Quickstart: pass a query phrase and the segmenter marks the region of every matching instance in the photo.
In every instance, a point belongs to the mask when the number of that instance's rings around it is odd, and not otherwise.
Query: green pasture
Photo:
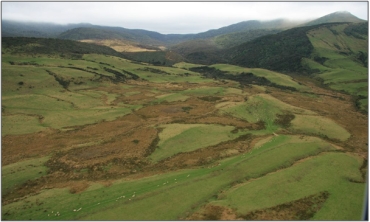
[[[367,111],[368,109],[368,99],[360,99],[358,102],[361,110],[363,110]]]
[[[346,57],[346,55],[342,55],[337,52],[341,51],[352,52],[367,51],[367,39],[359,39],[352,36],[347,35],[342,32],[335,34],[328,28],[321,28],[319,29],[313,30],[308,33],[308,37],[314,47],[316,51],[318,51],[320,55],[333,59],[342,58]],[[333,42],[338,43],[337,45],[334,45]],[[338,28],[339,26],[335,27]]]
[[[215,145],[221,142],[234,139],[241,135],[230,133],[235,128],[232,126],[224,126],[213,124],[168,124],[159,126],[164,128],[159,135],[160,140],[156,149],[149,157],[154,163],[158,161],[174,155],[181,152],[189,152],[197,149],[202,148],[209,146]]]
[[[32,116],[24,114],[13,114],[11,115],[2,115],[2,121],[1,125],[2,129],[2,136],[9,135],[18,135],[25,134],[33,132],[38,132],[47,129],[47,127],[41,125],[39,121],[39,117],[37,116]]]
[[[141,67],[137,67],[139,68],[131,71],[141,78],[151,82],[160,83],[166,83],[170,82],[174,83],[178,82],[201,83],[212,82],[213,80],[202,77],[200,74],[192,72],[193,73],[188,75],[184,73],[189,73],[190,71],[183,70],[178,68],[162,67],[160,68],[156,66],[149,67],[156,69],[164,71],[170,74],[156,73],[154,73],[150,71],[140,70],[141,69],[146,68],[142,66]]]
[[[266,129],[269,133],[276,131],[279,127],[274,123],[277,114],[282,114],[285,112],[290,112],[296,114],[314,114],[314,112],[296,107],[283,102],[267,94],[258,94],[247,98],[249,99],[245,102],[235,103],[230,103],[230,105],[224,104],[219,104],[219,111],[222,114],[228,114],[238,118],[243,119],[249,122],[254,123],[261,121],[265,122]]]
[[[298,84],[297,82],[293,80],[293,78],[287,75],[273,71],[267,70],[268,69],[256,68],[249,68],[241,67],[233,65],[225,64],[217,64],[209,66],[223,71],[229,72],[231,74],[238,74],[243,72],[248,73],[252,73],[256,76],[261,77],[263,77],[269,80],[269,81],[278,85],[292,87],[302,91],[303,90],[307,91],[309,88],[303,85]]]
[[[359,61],[355,61],[347,57],[346,58],[330,59],[324,62],[324,65],[330,68],[332,68],[337,69],[335,68],[343,69],[355,72],[364,75],[362,76],[366,76],[367,74],[367,67],[364,67]]]
[[[328,85],[332,88],[336,90],[342,90],[352,95],[355,95],[368,96],[368,83],[366,80],[366,82],[348,83],[339,83],[331,85]]]
[[[330,119],[319,116],[299,115],[295,115],[295,118],[294,118],[291,123],[293,125],[289,128],[296,132],[305,133],[323,136],[326,136],[333,139],[337,139],[343,141],[347,140],[350,137],[350,133],[345,129]]]
[[[15,163],[9,165],[3,166],[1,170],[2,192],[3,195],[8,193],[15,187],[20,185],[29,180],[33,180],[38,178],[47,174],[47,167],[44,166],[44,163],[50,158],[47,156],[44,157],[26,160]]]
[[[183,69],[174,67],[154,66],[154,65],[139,63],[132,62],[128,60],[112,56],[99,55],[93,54],[85,55],[84,54],[83,59],[97,63],[101,66],[105,65],[105,66],[109,68],[114,69],[118,71],[126,70],[137,75],[141,78],[151,82],[161,83],[168,82],[188,82],[192,83],[207,82],[212,82],[213,80],[202,78],[202,76],[198,73]],[[150,70],[144,70],[147,68],[154,69],[162,71],[169,74],[151,72]],[[108,66],[105,64],[109,64],[111,66]]]
[[[133,106],[120,103],[117,107],[110,105],[119,95],[100,90],[93,89],[99,86],[105,86],[109,87],[109,83],[103,83],[92,81],[95,76],[95,74],[80,70],[59,67],[61,66],[71,66],[83,68],[92,67],[96,68],[98,73],[103,73],[110,76],[114,75],[106,72],[102,67],[109,65],[98,63],[93,61],[64,59],[56,57],[36,56],[35,57],[20,55],[3,55],[2,68],[2,106],[3,110],[2,121],[2,135],[30,133],[40,131],[48,127],[60,129],[77,125],[81,125],[95,123],[102,120],[113,120],[116,118],[130,113],[132,109],[140,108],[142,106]],[[68,90],[64,89],[46,70],[56,73],[59,77],[72,82],[68,85]],[[105,58],[105,56],[99,56],[95,55],[96,59]],[[121,62],[121,59],[110,59]],[[15,62],[13,66],[9,61]],[[29,62],[34,65],[28,65]]]
[[[302,63],[312,69],[316,69],[320,71],[320,74],[315,75],[320,78],[331,88],[335,90],[344,91],[352,95],[361,95],[367,97],[368,95],[368,68],[358,60],[359,52],[367,53],[368,49],[368,39],[361,39],[346,35],[343,32],[343,28],[347,25],[336,25],[329,28],[322,28],[311,31],[307,35],[309,39],[314,47],[314,52],[312,53],[312,57],[318,57],[325,58],[323,65],[307,59],[303,60]],[[360,107],[364,108],[366,105],[360,101]],[[334,34],[332,30],[334,30],[338,33]]]
[[[309,69],[316,70],[316,71],[320,72],[320,74],[327,71],[331,71],[332,69],[323,65],[318,62],[317,62],[312,59],[306,58],[302,58],[301,61],[302,66],[304,67],[308,67]]]
[[[189,170],[181,170],[133,180],[119,180],[108,186],[103,186],[98,183],[91,183],[90,187],[82,193],[72,194],[66,189],[56,189],[44,190],[38,194],[29,196],[22,200],[3,206],[2,211],[3,219],[10,220],[24,220],[28,219],[39,220],[177,220],[183,218],[203,205],[218,198],[223,201],[228,201],[229,197],[219,192],[233,190],[235,184],[255,178],[260,178],[247,183],[252,183],[272,175],[267,173],[282,169],[284,173],[297,160],[314,155],[324,151],[329,151],[334,149],[331,145],[317,138],[308,137],[302,138],[295,136],[277,136],[249,152],[229,158],[223,160],[213,166]],[[249,204],[250,199],[245,201],[245,205],[241,204],[240,209]],[[295,180],[295,177],[289,177],[285,179]],[[279,183],[267,183],[263,185],[272,184],[279,185]],[[54,216],[58,211],[61,216]],[[347,172],[353,171],[352,166]],[[230,196],[231,203],[235,200]],[[338,164],[343,160],[336,160]],[[79,208],[81,211],[72,211]],[[301,195],[306,195],[304,190]]]
[[[73,63],[81,65],[85,61],[79,60],[75,60],[63,58],[56,55],[55,56],[38,54],[39,55],[32,56],[28,55],[10,54],[6,54],[2,56],[2,61],[3,65],[4,63],[15,62],[17,66],[18,65],[23,63],[22,67],[23,66],[32,66],[36,65],[41,66],[47,66],[51,67],[62,66],[68,66]],[[28,65],[24,64],[25,63],[32,63]]]
[[[334,69],[331,71],[325,72],[317,76],[324,80],[324,84],[329,84],[334,83],[334,84],[343,82],[342,83],[354,81],[365,80],[365,82],[368,78],[367,73],[363,73],[349,70],[343,69]]]
[[[2,62],[2,74],[1,78],[2,96],[11,95],[28,94],[33,93],[37,91],[50,88],[54,88],[58,90],[64,89],[59,85],[59,83],[55,81],[54,77],[49,75],[43,68],[37,67],[13,66],[9,65],[5,65]]]
[[[312,219],[317,220],[360,220],[363,207],[365,184],[350,182],[349,179],[361,181],[361,175],[358,169],[362,163],[357,157],[352,156],[342,153],[326,153],[296,164],[286,169],[272,173],[252,181],[248,181],[227,191],[222,200],[211,202],[213,204],[224,205],[238,210],[239,213],[244,214],[254,210],[258,210],[297,200],[324,191],[329,191],[329,197],[322,208],[316,213]]]
[[[7,115],[2,116],[3,123],[2,134],[5,135],[20,132],[26,133],[37,132],[45,127],[49,127],[59,129],[72,126],[89,124],[98,122],[102,120],[110,121],[127,114],[131,113],[133,109],[137,109],[141,107],[137,105],[128,105],[114,106],[104,105],[101,98],[93,98],[91,95],[92,93],[103,95],[98,92],[94,92],[87,95],[70,92],[64,94],[56,92],[55,95],[51,94],[37,94],[13,96],[7,96],[2,98],[2,104]],[[26,120],[29,124],[25,127],[22,125],[25,124],[24,120]],[[114,98],[108,98],[108,102]],[[84,92],[88,94],[90,92]]]
[[[182,69],[187,69],[201,66],[203,65],[199,64],[195,64],[184,62],[181,62],[177,63],[171,66]]]

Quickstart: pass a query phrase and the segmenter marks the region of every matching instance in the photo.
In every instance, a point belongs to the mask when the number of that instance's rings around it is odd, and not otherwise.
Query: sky
[[[347,11],[361,19],[368,20],[368,1],[356,2],[203,2],[87,2],[8,2],[2,1],[2,19],[22,21],[44,22],[61,24],[90,23],[95,25],[114,26],[122,27],[132,29],[143,29],[158,32],[164,34],[186,34],[203,32],[212,29],[216,29],[243,21],[254,20],[260,20],[265,21],[283,18],[293,20],[306,20],[318,18],[337,11]]]

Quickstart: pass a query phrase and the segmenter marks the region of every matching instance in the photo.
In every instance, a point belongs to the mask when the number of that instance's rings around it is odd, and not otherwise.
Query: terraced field
[[[197,64],[181,63],[168,67],[139,63],[108,55],[86,54],[77,59],[54,55],[9,53],[2,54],[2,220],[230,220],[247,219],[268,220],[272,219],[287,220],[313,219],[318,220],[361,220],[367,168],[367,116],[357,110],[350,95],[322,88],[306,78],[294,78],[264,69],[250,69],[216,63],[207,69],[224,73],[218,78],[211,78],[204,73],[190,70],[202,66]],[[247,82],[238,79],[242,73],[250,73],[248,78],[259,80]],[[331,70],[321,75],[333,75]]]

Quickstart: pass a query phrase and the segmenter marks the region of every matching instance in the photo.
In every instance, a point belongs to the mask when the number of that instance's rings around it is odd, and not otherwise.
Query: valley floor
[[[2,78],[2,220],[267,220],[361,220],[366,184],[368,147],[368,116],[358,111],[351,96],[317,86],[307,78],[282,76],[275,80],[277,74],[264,70],[249,70],[257,76],[265,75],[277,84],[289,84],[294,90],[227,79],[214,79],[182,67],[163,67],[134,62],[110,56],[86,55],[80,60],[57,58],[3,55]],[[220,65],[215,67],[229,75],[236,75],[234,66]]]

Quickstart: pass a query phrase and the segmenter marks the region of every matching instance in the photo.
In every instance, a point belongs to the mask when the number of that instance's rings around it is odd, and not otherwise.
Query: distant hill
[[[217,36],[247,31],[264,29],[268,30],[273,29],[284,30],[301,25],[312,25],[324,23],[339,22],[362,22],[363,20],[359,19],[348,12],[336,12],[317,19],[305,24],[301,24],[283,19],[279,19],[268,21],[261,21],[253,20],[245,21],[216,29],[209,30],[205,32],[194,34],[167,34],[167,35],[152,31],[136,29],[128,29],[120,27],[99,26],[86,23],[62,25],[50,23],[30,22],[23,22],[6,20],[2,20],[2,37],[28,37],[59,38],[75,40],[90,39],[94,38],[101,39],[117,39],[118,36],[130,41],[138,41],[139,43],[153,45],[165,45],[167,46],[190,40],[213,38]]]
[[[312,29],[312,27],[301,27],[299,28],[293,28],[276,34],[268,35],[258,38],[225,51],[224,56],[225,60],[232,64],[248,67],[255,67],[264,68],[277,71],[286,72],[302,71],[301,61],[300,63],[302,57],[307,57],[313,52],[313,48],[306,34],[308,30]]]
[[[233,47],[252,40],[266,35],[275,34],[282,31],[284,31],[280,29],[258,29],[254,30],[250,30],[242,32],[239,32],[221,35],[214,37],[213,40],[217,46],[221,47],[222,48],[228,48]]]
[[[51,23],[29,22],[23,22],[7,20],[2,20],[1,31],[2,29],[2,37],[28,37],[51,38],[56,38],[60,34],[68,30],[79,27],[91,27],[92,25],[87,23],[73,24],[66,25],[62,25]]]
[[[216,36],[211,38],[203,39],[197,39],[185,41],[169,47],[169,50],[175,51],[181,55],[185,58],[191,61],[195,61],[195,60],[199,63],[208,63],[216,58],[212,55],[212,59],[208,57],[211,53],[216,54],[222,49],[230,48],[247,42],[265,35],[273,34],[283,31],[276,29],[254,29],[242,32],[238,32]]]
[[[93,27],[88,27],[76,28],[66,31],[57,36],[58,38],[65,39],[75,40],[96,39],[101,39],[99,40],[108,39],[122,39],[139,43],[143,44],[159,46],[164,44],[160,39],[162,38],[162,34],[154,32],[143,30],[134,30],[117,27],[95,26],[91,26]]]
[[[243,32],[251,30],[266,29],[286,29],[291,28],[298,25],[300,23],[293,22],[283,19],[277,19],[275,20],[267,21],[263,21],[253,20],[245,21],[234,24],[217,29],[211,30],[201,33],[194,35],[193,39],[200,39],[216,37],[216,36],[228,34],[232,33]]]
[[[307,34],[310,30],[330,30],[337,38],[326,39],[326,44],[336,46],[343,44],[340,36],[355,36],[358,40],[354,39],[345,46],[341,46],[347,48],[356,48],[357,41],[366,39],[361,36],[367,36],[367,23],[358,23],[358,25],[351,25],[354,23],[330,23],[328,24],[321,24],[312,26],[308,26],[290,29],[273,35],[264,36],[225,51],[223,58],[232,64],[249,67],[257,67],[289,73],[309,73],[313,70],[307,70],[302,64],[302,58],[311,58],[315,49],[312,44]],[[331,27],[337,27],[338,25],[342,25],[346,27],[343,31]],[[367,52],[367,48],[362,50]],[[350,49],[349,52],[342,52],[345,53],[350,53]]]
[[[304,26],[308,26],[326,23],[346,22],[351,22],[356,23],[361,22],[365,22],[365,20],[360,19],[350,13],[346,11],[338,11],[340,12],[335,12],[324,16],[314,20],[307,23],[303,24]]]
[[[367,56],[367,52],[366,43],[364,47],[361,46],[367,41],[367,23],[329,23],[310,26],[299,27],[286,30],[275,34],[271,34],[256,38],[252,40],[230,48],[214,50],[199,50],[186,56],[187,61],[193,63],[211,64],[218,63],[226,63],[253,68],[262,68],[287,73],[295,73],[308,74],[315,72],[312,68],[305,66],[302,62],[303,58],[316,59],[314,53],[318,50],[311,44],[313,40],[309,38],[308,33],[313,30],[318,30],[318,32],[328,31],[337,37],[324,40],[334,48],[337,47],[342,49],[334,53],[351,58],[358,63],[358,57],[362,57],[360,51]],[[346,37],[352,37],[344,44],[343,42]],[[187,49],[188,53],[191,50]]]
[[[209,64],[215,62],[222,62],[231,61],[238,64],[244,64],[251,65],[255,67],[263,65],[266,68],[276,68],[281,70],[281,67],[288,67],[280,62],[287,57],[279,59],[276,56],[280,49],[284,49],[283,53],[301,56],[305,56],[307,53],[300,54],[292,48],[288,50],[284,45],[288,47],[301,41],[300,45],[296,46],[300,51],[304,44],[307,50],[306,42],[307,38],[304,34],[296,36],[297,30],[291,31],[288,30],[298,26],[303,28],[298,30],[305,30],[303,27],[326,23],[341,22],[354,22],[356,23],[364,21],[347,12],[336,12],[304,24],[281,19],[266,21],[251,20],[242,22],[196,34],[163,34],[152,31],[136,29],[129,29],[118,27],[101,26],[89,24],[78,24],[60,25],[48,23],[30,23],[10,21],[6,20],[2,21],[2,37],[12,37],[16,36],[27,37],[56,38],[81,41],[93,43],[108,46],[120,52],[127,52],[161,50],[168,50],[180,57],[190,62]],[[156,53],[145,53],[138,56],[134,56],[137,59],[151,57]],[[288,31],[282,40],[280,35],[272,35],[272,37],[262,38],[273,34],[277,34],[285,30]],[[276,64],[272,66],[272,58],[274,58]],[[292,60],[295,61],[297,57],[292,56]],[[232,47],[236,48],[232,50],[225,50]],[[260,46],[264,42],[267,47]],[[296,37],[302,37],[302,39],[293,39]],[[242,53],[247,51],[249,55]],[[298,66],[290,69],[295,70]],[[265,51],[258,51],[265,48]],[[246,58],[249,62],[244,62]],[[286,40],[290,41],[289,45]],[[132,52],[129,56],[133,56]]]

